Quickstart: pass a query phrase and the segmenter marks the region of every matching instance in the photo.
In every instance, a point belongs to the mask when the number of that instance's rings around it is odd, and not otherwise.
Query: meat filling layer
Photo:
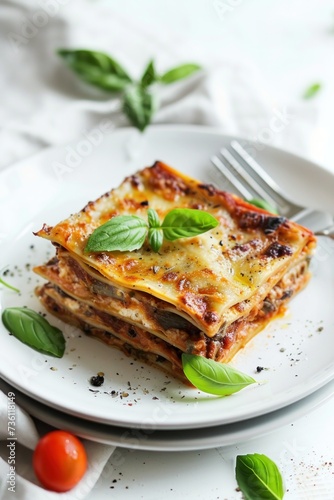
[[[118,347],[127,353],[137,351],[141,353],[140,359],[146,358],[150,364],[162,364],[164,359],[168,362],[165,368],[183,379],[181,356],[182,352],[199,355],[221,362],[228,362],[240,348],[244,346],[253,336],[265,327],[267,323],[284,310],[286,302],[308,282],[308,276],[306,263],[300,263],[297,268],[292,269],[260,304],[257,309],[253,308],[252,313],[242,317],[230,325],[222,332],[211,338],[199,331],[190,333],[179,328],[174,324],[170,328],[168,320],[163,330],[161,326],[161,316],[148,316],[151,320],[149,329],[144,326],[145,321],[138,317],[136,321],[131,321],[106,311],[105,304],[102,299],[115,300],[108,295],[104,295],[99,292],[92,300],[90,291],[87,300],[82,300],[80,296],[75,297],[67,289],[68,283],[59,277],[58,259],[55,259],[45,266],[48,270],[52,269],[52,273],[48,273],[49,277],[53,277],[53,283],[50,282],[36,290],[37,295],[48,310],[66,322],[74,324],[86,332],[96,336],[108,344]],[[78,282],[83,283],[82,279]]]

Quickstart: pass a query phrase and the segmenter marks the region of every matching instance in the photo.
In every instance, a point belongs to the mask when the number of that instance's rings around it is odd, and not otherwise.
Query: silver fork
[[[283,194],[282,190],[275,181],[249,154],[235,139],[230,143],[230,149],[224,148],[216,155],[211,158],[211,162],[217,170],[224,181],[228,180],[241,196],[248,200],[259,198],[264,200],[277,210],[279,214],[284,216],[312,229],[316,235],[329,237],[334,239],[334,226],[333,215],[329,213],[301,206],[291,201]]]

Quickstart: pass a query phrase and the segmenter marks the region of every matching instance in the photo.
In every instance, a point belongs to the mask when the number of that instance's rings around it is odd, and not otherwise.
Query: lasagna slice
[[[158,366],[183,379],[181,356],[183,352],[199,355],[225,363],[272,319],[283,311],[287,302],[307,284],[309,263],[316,241],[311,231],[283,217],[277,216],[249,204],[233,194],[224,192],[185,175],[158,161],[152,165],[126,178],[121,185],[88,204],[80,211],[53,227],[44,225],[37,235],[52,241],[56,248],[56,255],[49,262],[33,269],[48,282],[35,290],[42,303],[51,313],[131,355]],[[147,208],[154,208],[162,221],[169,211],[175,208],[189,208],[207,211],[220,222],[217,227],[201,235],[164,242],[158,253],[152,251],[147,242],[136,251],[86,252],[84,247],[94,230],[117,215],[135,215],[147,220]]]

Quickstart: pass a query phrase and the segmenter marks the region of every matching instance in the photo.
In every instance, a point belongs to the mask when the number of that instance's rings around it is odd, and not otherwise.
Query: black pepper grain
[[[92,386],[99,387],[104,383],[104,374],[101,372],[99,372],[96,376],[92,376],[90,379],[90,382]]]

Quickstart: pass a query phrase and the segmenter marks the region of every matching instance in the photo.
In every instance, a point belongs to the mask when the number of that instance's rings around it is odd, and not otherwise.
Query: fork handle
[[[328,237],[334,240],[334,225],[332,225],[322,230],[316,231],[314,234],[317,236],[323,236]]]
[[[334,232],[320,231],[313,233],[317,236],[324,236],[334,240]]]

